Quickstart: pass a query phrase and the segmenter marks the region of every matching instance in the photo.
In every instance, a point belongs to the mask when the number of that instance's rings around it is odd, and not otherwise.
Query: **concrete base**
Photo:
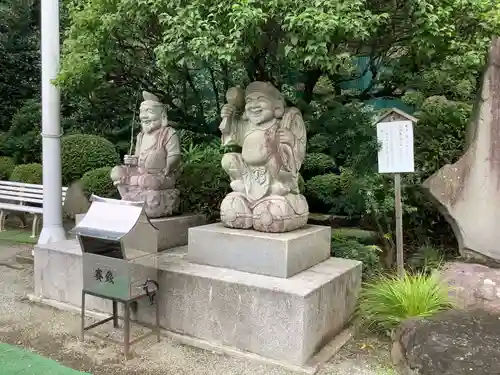
[[[212,343],[207,341],[165,330],[161,330],[161,335],[169,338],[180,344],[191,346],[219,354],[248,360],[266,365],[272,365],[281,367],[294,372],[313,375],[339,351],[355,334],[354,326],[350,326],[337,335],[316,354],[307,364],[300,366],[292,365],[286,362],[274,360],[269,358],[233,348]],[[79,307],[70,304],[48,299],[39,298],[32,294],[28,294],[28,299],[33,303],[46,305],[61,310],[79,313],[80,311]],[[101,320],[109,317],[109,314],[86,310],[86,316],[97,320]]]
[[[190,263],[185,260],[181,249],[177,252],[167,252],[142,258],[142,263],[148,265],[155,264],[160,268],[158,302],[160,306],[162,327],[170,331],[213,344],[251,353],[295,366],[303,366],[343,329],[354,310],[361,283],[361,262],[332,258],[288,279],[282,279]],[[35,297],[67,303],[80,307],[81,277],[81,254],[75,241],[65,241],[61,243],[37,247],[35,253]],[[134,315],[140,322],[153,323],[154,308],[145,301],[138,305]],[[88,298],[88,308],[103,312],[109,312],[111,307],[102,300]]]
[[[220,223],[190,228],[189,233],[188,260],[195,263],[221,267],[251,273],[283,278],[288,278],[330,258],[331,227],[308,225],[303,228],[288,233],[266,233],[253,230],[240,230],[225,227]]]
[[[196,215],[185,215],[161,218],[154,219],[150,219],[151,223],[158,229],[158,251],[163,251],[174,247],[186,245],[188,242],[188,232],[189,228],[200,226],[206,224],[206,219],[204,215]],[[79,223],[83,218],[85,214],[77,214],[75,217],[75,225]]]

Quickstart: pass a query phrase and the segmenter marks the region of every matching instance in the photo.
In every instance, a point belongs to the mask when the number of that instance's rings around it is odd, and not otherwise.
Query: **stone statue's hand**
[[[115,186],[119,185],[128,184],[129,181],[128,180],[127,176],[122,176],[117,179],[113,181],[113,185]]]
[[[236,112],[236,108],[234,105],[230,104],[226,104],[222,107],[221,112],[221,117],[224,118],[222,119],[231,117]]]
[[[278,137],[279,143],[287,144],[293,146],[295,142],[295,137],[293,133],[288,129],[282,128],[283,129],[279,129],[277,133]]]

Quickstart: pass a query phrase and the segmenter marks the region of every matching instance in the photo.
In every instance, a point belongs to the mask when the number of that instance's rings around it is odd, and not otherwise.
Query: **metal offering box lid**
[[[120,242],[126,260],[149,253],[157,252],[157,230],[150,222],[145,213],[143,202],[135,202],[104,198],[93,195],[91,198],[92,203],[84,218],[69,232],[80,237],[99,239],[106,243],[115,242]],[[88,252],[90,249],[81,248],[83,252]]]

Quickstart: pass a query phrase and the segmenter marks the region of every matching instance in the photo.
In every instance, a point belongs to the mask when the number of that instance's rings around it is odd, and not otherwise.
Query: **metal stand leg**
[[[157,342],[160,342],[160,307],[158,299],[156,301],[156,326]]]
[[[84,340],[85,322],[85,300],[86,294],[84,290],[82,290],[81,312],[81,331],[80,338],[83,343]]]
[[[126,359],[130,358],[129,357],[130,334],[130,307],[128,302],[125,302],[124,321],[124,354]]]
[[[4,210],[0,210],[0,232],[6,231],[5,230],[5,222],[6,214]]]
[[[118,328],[119,327],[118,320],[118,303],[115,301],[112,302],[113,316],[113,322],[114,328]]]

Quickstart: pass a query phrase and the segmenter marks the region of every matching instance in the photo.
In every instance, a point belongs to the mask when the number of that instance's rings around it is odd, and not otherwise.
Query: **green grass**
[[[13,229],[7,229],[6,231],[0,232],[0,241],[19,243],[32,244],[36,244],[38,239],[39,238],[31,238],[31,230]]]
[[[402,278],[394,276],[382,276],[365,284],[361,292],[358,306],[357,315],[362,325],[377,331],[390,332],[405,320],[411,318],[424,318],[429,317],[439,312],[454,307],[448,294],[449,288],[434,275],[428,275],[423,273],[407,274]]]
[[[80,375],[89,374],[77,371],[63,366],[57,362],[17,347],[2,343],[0,343],[0,362],[1,366],[0,373],[2,375]]]

